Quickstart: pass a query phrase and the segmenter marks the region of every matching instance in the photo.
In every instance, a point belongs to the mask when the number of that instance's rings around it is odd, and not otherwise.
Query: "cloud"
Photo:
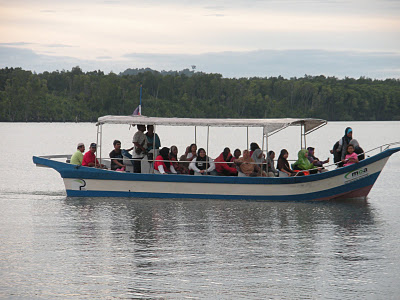
[[[42,10],[39,12],[44,13],[56,13],[56,10]]]
[[[11,42],[7,43],[0,43],[1,46],[22,46],[31,45],[35,43],[25,42]]]
[[[58,48],[71,47],[75,47],[71,45],[59,44],[44,44],[42,45],[47,47],[54,48]]]
[[[339,78],[349,77],[358,78],[362,76],[379,79],[392,78],[400,78],[400,53],[394,52],[331,51],[302,49],[294,50],[264,50],[241,52],[223,52],[205,53],[196,55],[184,54],[171,54],[131,53],[124,55],[124,59],[116,60],[109,56],[99,56],[94,60],[82,60],[70,57],[38,54],[31,50],[18,48],[0,46],[0,68],[9,67],[19,67],[38,72],[61,70],[69,70],[78,65],[85,71],[100,70],[107,72],[113,71],[118,73],[130,68],[144,68],[149,67],[155,70],[181,70],[195,65],[197,71],[209,73],[219,73],[226,77],[259,77],[282,76],[286,78],[313,75],[335,76]]]

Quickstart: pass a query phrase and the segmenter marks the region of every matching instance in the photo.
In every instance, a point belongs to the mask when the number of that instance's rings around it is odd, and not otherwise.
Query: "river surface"
[[[197,200],[181,199],[67,198],[61,178],[53,169],[36,168],[32,162],[32,155],[73,154],[79,141],[88,144],[96,141],[96,130],[94,124],[86,123],[0,123],[0,298],[11,299],[400,299],[400,153],[391,157],[366,200],[351,200],[316,203]],[[332,122],[307,137],[307,145],[316,147],[316,156],[323,160],[330,156],[329,149],[344,133],[345,126],[351,126],[357,139],[365,150],[390,142],[400,141],[400,122]],[[215,158],[225,147],[245,149],[247,141],[245,129],[212,128],[210,132],[209,154]],[[278,155],[281,148],[289,149],[290,158],[295,158],[300,145],[300,128],[291,128],[269,138],[270,146]],[[194,141],[192,128],[157,128],[163,146],[177,145],[181,154],[186,146]],[[130,147],[134,130],[124,126],[104,126],[104,157],[112,149],[112,139],[121,139],[124,148]],[[206,148],[206,129],[197,129],[197,145]],[[261,143],[261,130],[250,130],[249,140]]]

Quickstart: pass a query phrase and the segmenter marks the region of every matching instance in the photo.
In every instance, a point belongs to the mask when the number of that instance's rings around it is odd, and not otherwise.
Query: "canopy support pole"
[[[209,149],[209,126],[207,126],[207,145],[206,160],[206,171],[209,168],[208,163],[209,151],[208,153]]]
[[[97,127],[96,142],[97,147],[99,144],[99,138],[100,130],[100,126],[101,126],[103,125],[98,125]],[[97,161],[95,158],[95,167],[97,167]]]
[[[268,158],[269,160],[268,151],[268,134],[265,134],[266,150],[266,172],[268,177],[269,172],[268,165]]]
[[[197,126],[193,127],[195,128],[195,143],[197,146]]]
[[[153,160],[152,164],[149,165],[153,166],[152,168],[151,166],[152,171],[151,169],[151,173],[154,173],[154,166],[154,161],[156,158],[155,153],[156,155],[155,151],[155,147],[156,135],[156,127],[157,126],[153,125],[153,150],[152,148],[153,152]]]
[[[246,149],[249,150],[249,129],[247,125],[246,129],[247,127],[247,144]]]

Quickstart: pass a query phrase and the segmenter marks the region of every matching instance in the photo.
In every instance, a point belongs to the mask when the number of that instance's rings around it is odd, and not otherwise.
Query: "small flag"
[[[140,106],[139,106],[134,110],[132,115],[135,115],[133,116],[137,115],[141,115],[140,110]]]

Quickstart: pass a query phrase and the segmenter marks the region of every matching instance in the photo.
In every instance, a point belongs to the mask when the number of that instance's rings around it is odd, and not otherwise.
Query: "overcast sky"
[[[71,0],[66,1],[0,0],[0,67],[21,67],[39,72],[66,69],[78,64],[86,71],[97,69],[119,72],[129,68],[150,67],[154,69],[168,69],[178,70],[195,65],[199,71],[220,73],[227,77],[272,76],[281,75],[287,77],[308,75],[349,76],[354,77],[365,76],[375,78],[400,77],[400,1],[386,0],[351,0],[347,1],[333,0],[250,0],[214,1],[154,0],[146,1],[124,0],[117,1]]]

